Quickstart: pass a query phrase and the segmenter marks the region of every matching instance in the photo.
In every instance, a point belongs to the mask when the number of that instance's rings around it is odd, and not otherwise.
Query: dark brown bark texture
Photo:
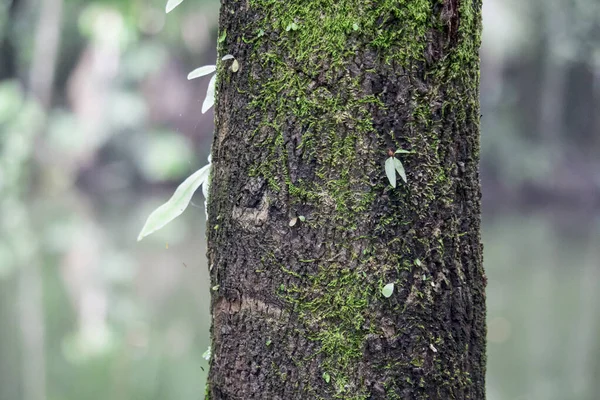
[[[233,54],[240,70],[231,69],[232,60],[219,61],[212,179],[209,198],[208,253],[212,285],[212,352],[206,397],[213,400],[256,399],[485,399],[485,284],[480,237],[479,122],[478,86],[479,82],[480,0],[223,0],[220,15],[219,55]],[[390,186],[383,166],[391,151],[399,149],[412,152],[397,155],[406,169],[407,183],[398,178],[397,188]],[[380,290],[390,282],[396,287],[389,299]]]

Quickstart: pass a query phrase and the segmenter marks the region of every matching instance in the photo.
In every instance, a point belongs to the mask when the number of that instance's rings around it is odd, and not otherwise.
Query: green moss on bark
[[[463,259],[464,251],[459,234],[468,229],[455,208],[464,199],[456,176],[476,170],[479,143],[463,136],[461,129],[476,137],[478,122],[478,55],[481,5],[477,2],[422,0],[316,0],[308,1],[248,0],[252,16],[237,36],[230,30],[226,43],[246,49],[239,73],[248,84],[238,89],[248,96],[244,111],[253,155],[259,155],[243,166],[251,177],[265,181],[273,204],[279,204],[277,225],[285,227],[288,218],[301,214],[307,219],[292,230],[328,241],[317,254],[296,255],[292,246],[286,255],[262,255],[260,271],[282,271],[287,283],[273,282],[273,292],[299,320],[304,338],[317,344],[314,351],[296,362],[300,365],[319,360],[319,376],[326,372],[332,381],[327,384],[310,382],[303,390],[313,398],[365,399],[377,392],[389,399],[399,398],[410,387],[416,399],[432,398],[431,387],[439,385],[438,394],[467,392],[472,385],[462,360],[445,360],[429,346],[453,346],[456,338],[442,328],[433,312],[441,301],[450,301],[444,291],[467,283],[473,267]],[[383,165],[389,149],[413,150],[413,154],[401,156],[410,181],[393,189],[386,180]],[[396,283],[396,294],[386,300],[379,291],[388,282]],[[477,228],[470,227],[465,238],[478,244]],[[372,371],[382,371],[377,382],[364,380]],[[455,148],[459,141],[467,143],[468,149]],[[467,194],[470,200],[477,201],[475,192]],[[480,269],[480,258],[472,262]]]

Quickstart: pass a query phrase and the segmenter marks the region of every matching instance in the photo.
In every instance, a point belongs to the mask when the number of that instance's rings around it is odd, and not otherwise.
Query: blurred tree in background
[[[201,199],[178,220],[139,246],[134,243],[146,215],[172,193],[173,187],[205,162],[212,131],[212,115],[199,113],[208,80],[185,81],[186,73],[200,65],[215,62],[218,1],[188,0],[165,17],[163,0],[6,0],[0,3],[0,400],[161,399],[197,399],[204,389],[206,361],[201,357],[208,344],[208,273],[204,257],[204,213]],[[481,82],[482,126],[482,160],[485,260],[487,273],[489,333],[488,398],[492,400],[595,400],[600,389],[600,310],[600,169],[600,3],[596,0],[485,0]]]
[[[482,155],[486,197],[496,208],[508,203],[506,199],[518,200],[519,205],[527,207],[562,207],[575,204],[597,210],[600,205],[599,188],[600,146],[600,2],[587,0],[567,1],[529,1],[521,2],[510,0],[505,3],[487,1],[484,23],[486,34],[481,56],[483,64],[482,81],[483,130],[485,134]]]

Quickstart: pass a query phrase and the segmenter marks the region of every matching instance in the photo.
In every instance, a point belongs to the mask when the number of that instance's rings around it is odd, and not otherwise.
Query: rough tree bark
[[[485,399],[485,279],[480,238],[479,127],[478,86],[481,0],[223,0],[220,17],[219,55],[234,54],[240,69],[234,73],[228,60],[219,65],[212,180],[209,199],[208,252],[212,283],[212,355],[207,393],[210,400],[232,399]],[[391,148],[412,151],[399,156],[407,170],[408,183],[391,188],[383,168]],[[390,299],[381,295],[382,286],[393,281],[396,289]]]

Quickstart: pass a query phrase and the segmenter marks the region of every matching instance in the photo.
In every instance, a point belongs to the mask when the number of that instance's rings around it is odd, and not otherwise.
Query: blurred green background
[[[187,72],[201,65],[214,63],[219,2],[215,0],[188,0],[166,16],[164,0],[0,0],[0,400],[194,400],[203,398],[207,364],[202,355],[209,343],[209,291],[205,255],[203,198],[199,195],[182,217],[138,244],[135,239],[149,212],[168,198],[178,183],[206,163],[212,132],[212,113],[199,113],[209,78],[186,81]],[[600,190],[600,3],[596,0],[485,0],[481,83],[482,125],[483,235],[488,283],[488,400],[595,400],[600,398]]]

